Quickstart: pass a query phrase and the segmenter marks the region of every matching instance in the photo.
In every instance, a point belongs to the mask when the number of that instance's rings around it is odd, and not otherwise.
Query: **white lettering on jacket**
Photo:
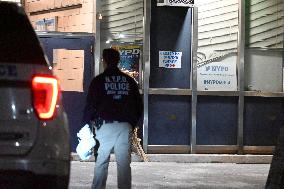
[[[107,95],[112,95],[112,98],[115,100],[119,100],[121,99],[123,95],[128,95],[129,93],[128,91],[130,90],[128,81],[127,80],[125,76],[107,76],[106,78],[105,76],[105,81],[104,85],[105,89]]]

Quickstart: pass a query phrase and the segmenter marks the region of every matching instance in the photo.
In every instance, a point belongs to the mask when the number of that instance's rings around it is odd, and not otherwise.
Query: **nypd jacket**
[[[89,123],[95,119],[100,118],[104,120],[113,121],[128,122],[134,127],[135,127],[142,114],[143,109],[143,105],[141,96],[138,89],[138,86],[134,79],[122,72],[116,67],[114,68],[107,68],[104,72],[93,79],[89,87],[86,104],[84,112],[83,120],[84,124]]]

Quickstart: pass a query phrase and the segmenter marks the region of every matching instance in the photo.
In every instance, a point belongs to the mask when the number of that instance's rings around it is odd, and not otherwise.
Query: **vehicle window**
[[[28,18],[23,9],[14,3],[0,2],[0,63],[27,63],[42,64],[46,64],[43,51],[41,47],[38,39],[30,23]]]

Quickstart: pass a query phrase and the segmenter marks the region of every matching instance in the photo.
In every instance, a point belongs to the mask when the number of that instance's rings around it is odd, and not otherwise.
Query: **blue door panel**
[[[197,145],[237,145],[238,115],[238,99],[239,98],[235,97],[198,96],[197,113]]]
[[[156,7],[156,1],[151,1],[151,24],[150,29],[151,37],[150,41],[151,51],[150,81],[149,82],[150,88],[175,88],[190,89],[191,58],[191,9],[184,7]],[[149,95],[149,128],[148,145],[190,145],[191,111],[191,96],[186,96],[154,95]],[[181,68],[170,69],[159,67],[159,51],[167,51],[182,52],[182,57]]]
[[[150,88],[190,88],[191,57],[191,9],[187,8],[175,7],[158,7],[155,5],[156,1],[152,1],[151,20],[151,37],[150,41],[151,45],[151,61]],[[181,68],[174,69],[160,68],[159,65],[159,51],[169,51],[182,52],[182,59]]]
[[[164,96],[150,95],[149,98],[149,130],[148,128],[149,134],[149,145],[190,145],[191,111],[191,100],[189,96]]]
[[[91,50],[94,43],[94,37],[90,36],[75,37],[57,36],[40,36],[40,40],[42,44],[44,50],[48,58],[51,63],[53,62],[53,49],[57,49],[80,50],[84,50],[84,60],[83,91],[85,92],[67,91],[62,91],[63,99],[63,105],[68,117],[69,124],[70,130],[71,150],[74,152],[78,143],[77,137],[76,135],[78,131],[82,126],[82,119],[86,98],[87,93],[89,85],[93,76],[94,67],[93,64],[93,55]]]
[[[283,126],[283,121],[284,117],[283,112],[283,98],[272,98],[250,97],[245,97],[244,128],[244,145],[253,146],[271,146],[276,145],[277,139],[279,133],[279,129]]]

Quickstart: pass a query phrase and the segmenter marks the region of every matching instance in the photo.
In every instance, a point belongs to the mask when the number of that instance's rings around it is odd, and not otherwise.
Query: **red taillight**
[[[55,77],[49,76],[34,76],[32,80],[33,101],[33,105],[39,118],[45,120],[50,119],[54,116],[55,112],[55,109],[59,93],[58,81]]]

